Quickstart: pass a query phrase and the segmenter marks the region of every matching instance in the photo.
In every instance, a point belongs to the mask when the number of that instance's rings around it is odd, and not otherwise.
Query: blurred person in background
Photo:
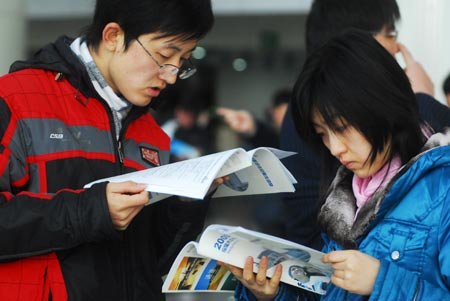
[[[163,121],[161,127],[167,133],[171,139],[171,162],[194,158],[217,152],[217,131],[219,122],[215,116],[210,114],[211,108],[215,107],[215,85],[214,81],[215,75],[214,69],[204,64],[195,76],[177,84],[173,93],[173,98],[162,105],[169,107],[171,111],[167,119]],[[157,114],[160,108],[157,109]]]
[[[444,81],[443,86],[443,91],[446,98],[446,102],[449,107],[450,105],[450,74],[449,74]]]
[[[250,112],[246,110],[240,110],[222,107],[216,108],[216,114],[222,118],[225,123],[229,126],[231,130],[238,134],[242,140],[244,148],[251,149],[261,146],[272,147],[279,147],[279,133],[290,98],[290,89],[284,88],[276,91],[272,96],[270,106],[266,111],[266,121],[259,120]]]
[[[243,148],[248,150],[260,147],[279,147],[279,133],[287,108],[291,95],[291,90],[287,88],[280,88],[273,93],[269,106],[266,110],[266,121],[260,120],[247,110],[237,110],[229,108],[221,107],[216,108],[216,113],[225,124],[227,126],[241,138]],[[253,223],[249,227],[268,234],[279,236],[284,233],[284,220],[284,209],[281,203],[280,194],[270,194],[268,195],[256,195],[240,197],[239,202],[247,206],[249,217]]]

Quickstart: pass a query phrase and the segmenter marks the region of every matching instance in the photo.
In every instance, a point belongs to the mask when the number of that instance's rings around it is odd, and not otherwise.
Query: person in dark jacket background
[[[445,79],[442,87],[446,100],[447,107],[448,106],[450,106],[450,73]]]
[[[149,195],[144,185],[132,182],[114,183],[100,183],[83,190],[84,185],[95,180],[168,163],[170,140],[148,113],[152,102],[166,86],[188,77],[196,71],[189,58],[197,43],[212,27],[214,20],[210,0],[97,0],[92,25],[77,39],[62,37],[38,51],[32,59],[12,64],[10,73],[0,79],[0,301],[74,300],[163,300],[161,276],[165,274],[174,258],[185,243],[195,238],[202,229],[208,202],[191,202],[174,198],[147,206]]]

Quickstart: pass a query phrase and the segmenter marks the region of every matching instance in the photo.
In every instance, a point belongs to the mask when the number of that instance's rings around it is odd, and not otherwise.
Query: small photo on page
[[[223,183],[226,185],[226,186],[236,191],[244,191],[248,189],[249,183],[248,179],[245,178],[244,173],[243,173],[236,172],[229,175],[229,179]]]

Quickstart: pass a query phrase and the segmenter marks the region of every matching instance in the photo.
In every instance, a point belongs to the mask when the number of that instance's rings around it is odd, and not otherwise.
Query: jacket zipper
[[[134,291],[133,288],[133,273],[132,268],[129,261],[132,256],[130,254],[130,244],[126,231],[123,235],[123,238],[120,243],[121,247],[121,260],[122,280],[124,291],[124,296],[125,300],[133,300]],[[130,123],[130,121],[134,119],[134,110],[132,109],[128,115],[122,123],[122,127],[118,139],[114,139],[117,143],[117,153],[120,164],[120,174],[124,173],[123,172],[124,161],[123,138],[125,135],[126,130]],[[132,227],[132,225],[129,226]]]
[[[119,138],[117,150],[118,150],[119,163],[120,161],[121,165],[122,166],[124,162],[124,156],[122,146],[122,142],[121,138]]]
[[[419,279],[416,287],[416,290],[413,298],[412,301],[416,301],[418,297],[420,289],[420,281]]]

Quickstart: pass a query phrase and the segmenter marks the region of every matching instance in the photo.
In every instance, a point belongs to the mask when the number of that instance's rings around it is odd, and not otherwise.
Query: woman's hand
[[[236,278],[246,287],[251,291],[258,301],[270,301],[274,299],[278,292],[280,280],[282,272],[282,266],[277,264],[274,274],[272,278],[270,279],[266,277],[266,273],[268,268],[268,259],[265,255],[261,259],[258,273],[255,274],[253,271],[253,259],[251,256],[246,259],[245,265],[243,269],[220,262],[221,265],[227,267]]]
[[[363,295],[370,295],[373,290],[376,278],[378,274],[380,266],[380,262],[376,258],[355,250],[346,250],[344,251],[334,251],[324,255],[322,259],[323,263],[331,263],[334,270],[331,280],[333,284],[352,293]]]

